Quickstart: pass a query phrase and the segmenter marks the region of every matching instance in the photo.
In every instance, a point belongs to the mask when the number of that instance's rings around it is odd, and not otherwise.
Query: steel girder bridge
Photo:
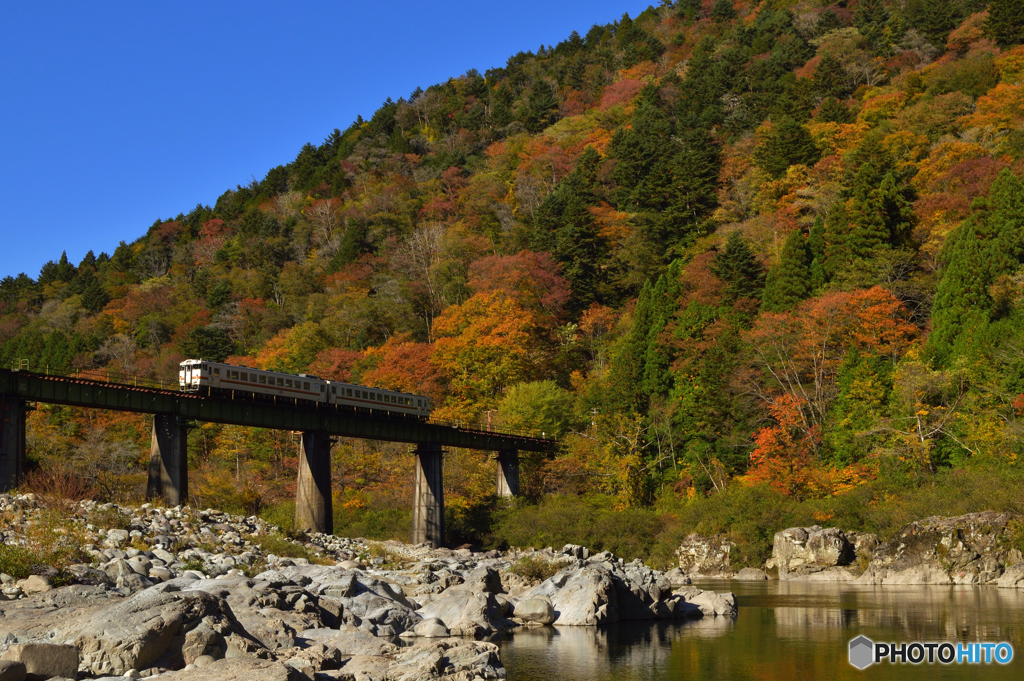
[[[336,405],[297,402],[289,399],[270,400],[242,392],[231,398],[184,393],[174,390],[70,376],[60,376],[0,369],[0,489],[5,491],[17,486],[25,463],[25,417],[30,401],[79,407],[154,414],[147,497],[161,499],[170,507],[188,502],[187,431],[190,423],[207,422],[301,432],[296,499],[296,524],[299,528],[330,533],[333,529],[330,458],[332,437],[349,437],[415,444],[415,465],[412,543],[428,542],[436,546],[444,544],[444,513],[442,457],[443,447],[497,451],[496,492],[501,496],[515,496],[519,488],[518,451],[553,452],[557,444],[555,439],[428,422],[384,412],[377,416],[358,415]]]

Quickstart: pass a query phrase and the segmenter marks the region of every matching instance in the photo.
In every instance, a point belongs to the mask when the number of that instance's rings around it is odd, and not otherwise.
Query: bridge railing
[[[109,369],[78,369],[67,371],[52,370],[49,366],[38,367],[33,371],[26,360],[12,360],[11,367],[12,372],[24,372],[67,379],[104,383],[124,387],[131,387],[180,392],[180,384],[177,378],[172,380],[149,376],[140,376],[136,374],[128,374]],[[426,421],[431,424],[465,430],[536,439],[549,440],[555,439],[552,435],[540,430],[510,428],[500,424],[494,424],[478,420],[465,420],[439,419],[432,416]],[[386,412],[377,418],[388,418]]]

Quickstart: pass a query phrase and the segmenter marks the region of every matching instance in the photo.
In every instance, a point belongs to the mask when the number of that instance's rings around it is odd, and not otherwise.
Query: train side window
[[[292,387],[292,379],[285,379],[285,387],[290,388]]]
[[[310,383],[308,382],[303,382],[303,389],[307,391],[310,390]]]
[[[246,372],[242,372],[241,375],[241,380],[244,381],[248,382],[249,378],[248,377],[248,373]]]
[[[265,385],[266,383],[266,378],[263,374],[258,377],[259,384]]]
[[[350,389],[346,389],[346,396],[351,397],[352,397],[352,389],[348,388]]]
[[[215,368],[214,370],[214,374],[215,376],[219,376],[220,375],[220,371],[219,368]]]
[[[284,386],[284,379],[282,378],[277,378],[277,386],[282,387]]]
[[[417,399],[417,406],[422,407],[422,401],[419,399]]]
[[[337,393],[337,388],[332,386],[331,393],[332,395],[336,395]]]

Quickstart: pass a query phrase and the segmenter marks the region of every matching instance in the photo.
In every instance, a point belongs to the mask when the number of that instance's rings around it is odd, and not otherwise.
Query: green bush
[[[527,555],[518,559],[509,569],[510,572],[519,576],[531,583],[540,583],[557,574],[565,565],[534,555]]]

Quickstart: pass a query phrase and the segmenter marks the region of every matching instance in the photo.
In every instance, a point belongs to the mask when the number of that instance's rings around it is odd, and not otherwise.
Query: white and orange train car
[[[200,359],[189,359],[180,363],[179,382],[181,391],[224,396],[251,395],[255,397],[282,398],[346,406],[363,413],[393,412],[425,419],[430,416],[431,404],[428,397],[327,380],[315,376],[302,374],[296,375],[237,366]]]

